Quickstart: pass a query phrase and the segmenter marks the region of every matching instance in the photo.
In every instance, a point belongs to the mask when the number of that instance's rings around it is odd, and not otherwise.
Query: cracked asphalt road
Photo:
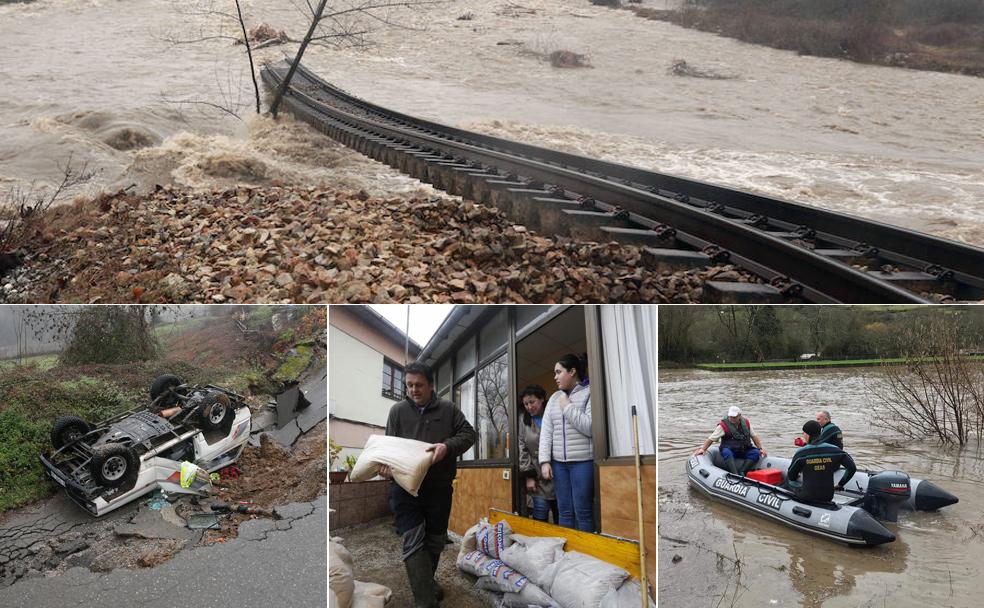
[[[100,608],[123,605],[133,608],[241,608],[265,605],[322,608],[327,604],[327,497],[321,496],[311,503],[296,503],[278,508],[284,520],[258,519],[241,524],[238,538],[226,542],[184,552],[174,559],[154,568],[139,570],[117,570],[105,574],[95,573],[83,568],[72,568],[60,576],[30,578],[0,590],[0,605],[27,607],[56,607],[67,606]]]

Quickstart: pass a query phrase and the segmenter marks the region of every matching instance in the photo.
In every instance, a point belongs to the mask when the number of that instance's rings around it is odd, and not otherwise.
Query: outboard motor
[[[890,522],[897,522],[900,505],[909,499],[911,490],[909,477],[906,473],[899,471],[885,471],[869,477],[867,490],[861,505],[863,509],[879,520]]]

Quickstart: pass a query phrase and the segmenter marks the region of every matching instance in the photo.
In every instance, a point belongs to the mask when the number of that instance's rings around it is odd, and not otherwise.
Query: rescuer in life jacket
[[[797,450],[787,471],[787,482],[782,486],[796,493],[799,498],[812,502],[831,502],[834,492],[834,473],[843,466],[845,473],[835,490],[842,490],[856,472],[856,466],[850,455],[834,444],[818,441],[821,436],[821,424],[812,420],[803,425],[803,431],[810,439],[809,443]],[[799,481],[801,472],[803,479]]]
[[[745,475],[763,457],[768,456],[759,438],[752,430],[749,419],[743,416],[740,408],[736,406],[730,406],[727,417],[721,420],[703,445],[695,451],[695,455],[701,455],[716,441],[721,440],[720,452],[726,467],[732,474]],[[741,461],[739,464],[736,459]]]
[[[843,449],[843,434],[840,428],[836,425],[832,423],[830,412],[826,410],[819,410],[815,416],[815,420],[821,427],[819,435],[811,442],[809,438],[805,433],[795,439],[794,444],[799,447],[806,445],[806,443],[829,443]]]

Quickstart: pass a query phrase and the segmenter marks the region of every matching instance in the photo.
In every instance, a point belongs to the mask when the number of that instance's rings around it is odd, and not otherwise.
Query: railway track
[[[888,303],[964,302],[984,300],[984,249],[862,218],[701,182],[470,132],[394,112],[349,95],[301,66],[295,74],[284,102],[294,114],[345,145],[445,191],[497,207],[532,230],[585,240],[618,241],[643,247],[645,263],[658,272],[729,263],[761,278],[763,283],[709,281],[704,290],[705,301],[735,303],[823,302]],[[272,89],[279,85],[287,70],[286,63],[264,68],[262,78]]]

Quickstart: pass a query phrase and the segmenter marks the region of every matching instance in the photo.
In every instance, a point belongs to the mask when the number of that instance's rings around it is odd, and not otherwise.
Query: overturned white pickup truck
[[[244,397],[229,389],[211,385],[189,386],[176,376],[164,375],[156,379],[150,389],[151,403],[93,424],[74,416],[65,416],[56,420],[51,431],[53,453],[41,456],[41,461],[50,477],[65,488],[70,498],[95,516],[101,516],[159,488],[167,492],[201,494],[209,482],[204,479],[183,488],[180,483],[182,462],[190,462],[210,473],[238,461],[250,436],[251,414]],[[162,416],[163,412],[172,412],[169,419]]]

